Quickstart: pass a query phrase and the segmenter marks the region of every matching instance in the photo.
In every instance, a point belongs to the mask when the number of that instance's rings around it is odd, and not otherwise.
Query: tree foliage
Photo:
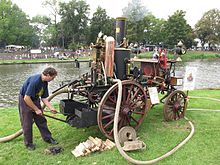
[[[45,39],[46,41],[46,37],[44,37],[48,34],[45,34],[45,29],[47,29],[47,27],[51,25],[51,18],[50,18],[46,16],[36,15],[38,16],[33,17],[31,20],[31,24],[35,30],[37,35],[39,37],[40,43],[39,41],[37,45],[36,46],[36,47],[45,46],[51,46],[47,44],[46,45]]]
[[[15,4],[11,4],[13,3],[9,0],[0,0],[0,46],[4,46],[8,44],[29,45],[29,46],[33,45],[33,41],[35,40],[36,42],[37,37],[34,32],[34,30],[30,24],[30,22],[26,14]]]
[[[193,41],[190,40],[192,40],[190,36],[192,35],[192,29],[190,25],[189,25],[184,17],[185,16],[185,12],[181,10],[177,10],[173,15],[169,17],[165,25],[164,31],[166,36],[164,41],[166,45],[172,48],[173,47],[177,44],[177,42],[181,40],[184,44],[189,43],[189,44]],[[190,47],[190,45],[186,45],[188,46],[186,47]]]
[[[115,34],[115,23],[114,25],[115,20],[107,15],[106,10],[98,6],[96,10],[96,12],[94,12],[92,19],[91,17],[90,26],[90,38],[89,43],[95,41],[99,32],[101,31],[105,34],[109,36],[114,36]]]
[[[57,20],[59,16],[59,5],[60,1],[58,0],[45,0],[42,5],[47,8],[50,12],[51,15],[52,13],[54,24],[56,25],[57,24]]]
[[[37,15],[30,20],[28,16],[15,4],[12,3],[11,0],[0,0],[0,47],[3,47],[8,44],[15,44],[35,47],[44,46],[51,46],[76,49],[82,45],[89,44],[95,41],[98,33],[101,31],[105,34],[111,36],[115,36],[115,20],[107,15],[106,10],[98,6],[91,19],[89,19],[90,12],[90,8],[86,1],[87,0],[71,0],[67,2],[59,0],[45,0],[42,7],[46,7],[50,12],[49,17]],[[123,16],[126,17],[126,38],[131,42],[137,42],[147,44],[157,44],[162,42],[171,48],[173,48],[180,39],[187,47],[193,46],[193,40],[196,36],[202,41],[202,45],[208,42],[210,46],[220,43],[220,11],[217,9],[213,9],[205,13],[196,25],[193,34],[193,30],[184,18],[186,13],[182,10],[178,10],[166,20],[157,18],[148,11],[145,6],[142,5],[141,0],[132,0],[127,6],[123,8]]]
[[[66,45],[68,45],[73,42],[74,43],[82,43],[86,40],[87,28],[88,30],[89,11],[90,9],[88,4],[83,0],[78,0],[80,1],[74,0],[71,1],[67,3],[60,3],[61,26],[61,33],[63,33],[65,40]]]
[[[197,36],[201,41],[202,45],[206,44],[204,43],[209,43],[209,46],[220,43],[220,10],[216,9],[212,9],[212,10],[207,11],[197,23],[195,26],[195,31],[197,35]]]
[[[163,29],[166,21],[162,19],[158,19],[154,16],[151,14],[149,14],[145,16],[139,25],[140,26],[142,27],[141,31],[143,32],[143,35],[139,36],[141,42],[141,40],[142,40],[144,44],[158,44],[158,43],[163,41],[165,37]]]
[[[58,20],[60,16],[59,14],[60,8],[60,0],[45,0],[42,5],[47,8],[52,16],[52,18],[50,26],[48,26],[48,29],[44,30],[45,34],[43,35],[46,37],[43,37],[44,39],[45,44],[49,46],[58,46],[59,42],[59,34],[60,32],[58,30]],[[49,38],[50,40],[50,41],[48,40]]]

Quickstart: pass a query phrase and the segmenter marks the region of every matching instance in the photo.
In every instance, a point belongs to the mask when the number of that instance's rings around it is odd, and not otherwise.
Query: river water
[[[0,108],[12,107],[17,106],[17,100],[20,88],[23,83],[27,77],[31,75],[36,73],[40,73],[46,67],[51,64],[15,64],[13,65],[0,65],[0,81],[1,79],[0,88]],[[220,64],[220,60],[211,61],[205,60],[195,60],[197,61],[182,63],[177,63],[176,70],[184,72],[186,66],[195,67],[197,68],[196,84],[195,87],[196,89],[207,88],[220,88],[220,73],[219,68]],[[80,63],[81,69],[74,68],[74,63],[55,63],[51,65],[53,65],[58,71],[58,75],[53,81],[49,83],[49,93],[60,87],[61,81],[67,81],[79,78],[79,75],[86,72],[89,72],[89,65],[86,63]],[[61,98],[57,97],[52,101],[56,101]],[[64,97],[63,95],[59,97]]]
[[[79,78],[79,75],[89,71],[89,67],[88,63],[80,63],[80,69],[74,67],[75,63],[55,63],[51,64],[24,64],[4,65],[0,65],[0,81],[1,79],[0,88],[0,108],[3,107],[8,107],[17,106],[18,102],[18,96],[20,88],[28,76],[38,73],[41,73],[44,69],[45,68],[50,65],[56,68],[58,72],[58,76],[52,81],[49,84],[49,91],[50,93],[58,88],[59,88],[62,83],[68,83],[68,81]],[[56,101],[63,97],[62,95],[52,100]]]

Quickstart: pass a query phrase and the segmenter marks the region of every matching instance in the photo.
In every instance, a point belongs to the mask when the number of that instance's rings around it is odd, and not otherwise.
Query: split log
[[[80,143],[78,146],[77,145],[73,151],[71,151],[74,156],[77,157],[89,155],[90,153],[98,151],[102,151],[113,148],[116,145],[113,142],[108,139],[106,141],[102,141],[101,139],[96,137],[94,138],[90,136],[89,139],[84,142]]]

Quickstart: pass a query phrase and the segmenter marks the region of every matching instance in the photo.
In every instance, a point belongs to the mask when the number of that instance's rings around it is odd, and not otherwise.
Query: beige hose
[[[143,165],[148,164],[152,164],[164,159],[172,154],[185,144],[186,142],[190,140],[194,133],[194,127],[191,121],[189,121],[185,116],[185,118],[189,123],[191,127],[191,131],[187,138],[185,139],[179,144],[170,151],[163,155],[157,158],[152,160],[142,161],[134,159],[127,155],[126,152],[124,152],[120,144],[118,134],[118,124],[119,112],[121,103],[122,93],[122,85],[121,81],[117,79],[118,80],[113,80],[116,81],[118,84],[118,96],[117,101],[115,114],[114,119],[114,138],[116,145],[117,148],[120,154],[128,161],[134,164],[141,164]],[[111,87],[107,92],[111,90]]]
[[[3,142],[7,142],[12,140],[18,137],[23,134],[23,130],[21,128],[20,130],[13,134],[5,137],[0,138],[0,143]],[[54,93],[48,97],[49,102],[51,100],[56,96],[62,93],[67,93],[69,91],[67,87],[65,88],[63,88]],[[42,106],[43,110],[45,107],[44,103]]]
[[[68,93],[69,92],[69,88],[68,87],[64,87],[66,88],[63,88],[50,95],[48,98],[48,101],[50,101],[56,96],[63,93]],[[45,104],[42,104],[42,108],[44,109],[45,108]]]
[[[7,142],[18,137],[23,134],[23,130],[21,128],[20,130],[13,134],[5,137],[0,138],[0,142]]]
[[[188,98],[193,98],[202,99],[211,100],[215,101],[220,102],[220,99],[213,98],[207,97],[201,97],[191,96]]]

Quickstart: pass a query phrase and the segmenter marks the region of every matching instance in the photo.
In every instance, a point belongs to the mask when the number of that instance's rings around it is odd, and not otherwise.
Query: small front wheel
[[[166,121],[177,120],[178,120],[184,117],[187,105],[187,98],[186,94],[183,91],[177,90],[173,92],[166,98],[164,105],[164,117]]]

